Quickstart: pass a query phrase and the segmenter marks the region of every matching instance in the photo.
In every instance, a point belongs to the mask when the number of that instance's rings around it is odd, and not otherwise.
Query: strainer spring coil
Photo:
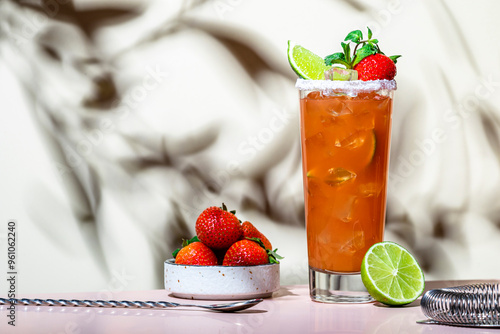
[[[431,290],[424,294],[421,301],[421,307],[424,315],[431,319],[440,323],[452,325],[491,326],[500,326],[500,283],[491,284],[489,283],[474,284],[440,289]]]

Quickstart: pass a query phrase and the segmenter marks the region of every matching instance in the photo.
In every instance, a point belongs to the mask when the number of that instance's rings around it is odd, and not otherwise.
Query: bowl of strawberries
[[[277,254],[268,238],[257,229],[253,224],[248,221],[241,222],[236,216],[235,211],[228,211],[224,203],[221,207],[212,206],[206,209],[199,216],[195,224],[196,236],[189,240],[183,240],[182,247],[173,252],[173,258],[164,262],[165,276],[165,288],[172,296],[191,299],[227,299],[267,298],[280,288],[280,278],[279,259],[283,258]]]

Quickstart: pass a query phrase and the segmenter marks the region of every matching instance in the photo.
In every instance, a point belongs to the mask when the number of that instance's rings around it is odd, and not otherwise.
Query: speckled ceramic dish
[[[229,300],[238,299],[263,298],[271,297],[273,292],[277,291],[280,287],[280,277],[279,264],[270,264],[255,266],[243,266],[239,267],[219,266],[203,266],[181,265],[175,264],[173,259],[169,259],[164,263],[165,273],[165,289],[172,295],[176,297],[191,299]]]

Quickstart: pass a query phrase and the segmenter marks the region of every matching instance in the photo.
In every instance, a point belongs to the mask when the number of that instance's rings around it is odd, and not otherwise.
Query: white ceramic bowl
[[[183,265],[175,264],[174,259],[170,259],[164,262],[165,274],[165,289],[172,295],[176,297],[192,299],[201,299],[224,300],[238,299],[261,298],[271,297],[273,292],[279,290],[280,286],[280,277],[279,264],[270,264],[255,266],[205,266]]]

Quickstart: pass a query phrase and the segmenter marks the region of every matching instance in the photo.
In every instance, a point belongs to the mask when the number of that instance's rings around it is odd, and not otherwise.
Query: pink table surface
[[[154,333],[194,333],[198,331],[205,333],[382,333],[500,333],[499,329],[488,329],[462,328],[438,325],[422,325],[415,322],[425,318],[417,301],[405,307],[387,307],[379,303],[357,304],[327,304],[312,302],[309,297],[307,285],[284,286],[270,298],[250,309],[234,313],[222,313],[188,308],[159,310],[143,309],[120,309],[104,308],[16,306],[16,327],[8,325],[8,313],[7,306],[0,306],[0,333]],[[113,292],[110,299],[121,300],[158,300],[206,304],[215,303],[211,301],[192,301],[169,297],[165,290],[153,290],[151,291],[131,291]],[[102,299],[102,293],[63,293],[61,294],[42,294],[22,295],[17,298],[28,298]],[[426,289],[459,285],[472,281],[431,281],[426,284]]]

